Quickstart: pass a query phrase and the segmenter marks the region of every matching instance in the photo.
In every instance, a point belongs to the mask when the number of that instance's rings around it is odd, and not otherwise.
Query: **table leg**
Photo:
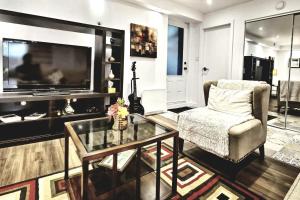
[[[82,168],[81,185],[81,199],[83,200],[87,200],[88,198],[88,163],[90,162],[86,161],[83,161],[82,164]]]
[[[107,148],[107,130],[105,130],[104,133],[104,147]]]
[[[116,199],[116,194],[117,178],[117,156],[118,154],[116,153],[114,154],[113,155],[113,164],[112,175],[112,179],[113,195],[113,199]]]
[[[69,173],[68,175],[69,169],[69,137],[65,129],[65,173],[64,178],[66,181],[69,177]]]
[[[177,176],[178,160],[178,138],[179,140],[178,136],[175,136],[173,142],[173,166],[172,183],[172,195],[176,195],[177,191]]]
[[[161,141],[158,141],[157,144],[157,153],[156,160],[157,158],[156,165],[156,199],[159,200],[160,198],[160,174],[161,158]]]
[[[141,188],[140,181],[141,181],[140,178],[140,168],[141,152],[141,147],[138,147],[137,149],[136,164],[136,198],[137,200],[140,199],[140,186]]]

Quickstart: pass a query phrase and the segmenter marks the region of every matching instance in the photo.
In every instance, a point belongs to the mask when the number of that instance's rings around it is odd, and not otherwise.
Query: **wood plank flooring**
[[[0,149],[0,186],[8,185],[14,183],[41,176],[54,173],[63,170],[64,166],[64,139],[57,139],[49,141],[41,142],[18,146]],[[260,161],[257,154],[253,154],[241,164],[236,180],[238,183],[263,196],[267,199],[283,199],[296,177],[300,171],[300,169],[290,166],[267,157],[264,161]],[[187,146],[185,143],[185,154],[200,164],[208,167],[216,172],[226,176],[230,167],[228,162],[221,159],[198,148],[194,148],[194,146],[187,143]],[[80,162],[75,152],[75,148],[72,142],[70,142],[70,168],[80,165]],[[170,121],[164,121],[165,124],[171,126],[176,127],[176,125]],[[162,117],[150,117],[159,121],[164,120]]]
[[[0,187],[6,185],[50,174],[60,171],[64,170],[64,139],[57,139],[48,141],[29,144],[5,148],[0,149]],[[80,161],[75,151],[74,143],[70,142],[70,152],[69,163],[70,168],[80,166]]]

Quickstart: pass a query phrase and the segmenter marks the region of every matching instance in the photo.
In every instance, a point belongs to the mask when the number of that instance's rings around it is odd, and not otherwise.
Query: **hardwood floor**
[[[29,144],[5,148],[0,148],[0,186],[8,185],[14,183],[50,174],[60,171],[64,170],[64,139],[56,139],[48,141]],[[74,144],[70,142],[70,157],[69,164],[70,168],[80,166],[80,160],[76,154]]]
[[[49,141],[41,142],[30,144],[0,149],[0,186],[7,185],[25,180],[50,174],[63,170],[64,166],[64,139],[56,139]],[[254,153],[250,156],[238,166],[238,172],[235,181],[252,191],[261,195],[267,199],[283,199],[296,177],[300,171],[300,169],[290,166],[267,157],[264,161],[260,161],[258,155]],[[198,163],[207,167],[224,176],[228,175],[230,167],[230,163],[191,145],[192,144],[185,144],[185,154],[187,155]],[[80,165],[80,162],[76,154],[74,144],[70,141],[70,168],[75,167]],[[175,124],[165,120],[166,125],[173,126],[175,129]],[[163,120],[159,116],[157,120]]]

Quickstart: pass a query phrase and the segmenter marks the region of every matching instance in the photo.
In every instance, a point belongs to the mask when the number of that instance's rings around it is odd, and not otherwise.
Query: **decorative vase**
[[[113,130],[123,130],[127,129],[128,123],[127,117],[125,118],[121,118],[117,115],[115,116],[114,117],[114,123],[112,127]]]
[[[110,62],[114,62],[115,60],[115,58],[111,56],[111,57],[108,58],[109,63]]]
[[[112,70],[110,70],[110,72],[108,76],[109,79],[112,79],[116,76],[114,75]]]

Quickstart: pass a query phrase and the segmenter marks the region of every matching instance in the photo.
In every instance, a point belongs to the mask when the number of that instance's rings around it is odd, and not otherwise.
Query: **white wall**
[[[96,25],[100,21],[102,26],[125,30],[124,75],[124,96],[126,99],[130,91],[130,80],[132,76],[130,69],[131,61],[137,61],[137,75],[140,79],[138,82],[138,94],[143,90],[152,89],[166,89],[167,36],[168,16],[151,10],[124,1],[112,0],[32,0],[28,1],[20,0],[0,0],[0,9],[9,10],[25,13],[55,18]],[[130,57],[129,45],[130,43],[130,23],[136,23],[156,28],[158,32],[158,55],[157,59],[147,58]],[[198,42],[199,38],[199,23],[191,24],[190,38],[191,46],[189,51],[192,55],[189,58],[189,72],[188,79],[189,85],[195,85],[195,79],[197,79],[197,60],[199,48]],[[197,14],[194,9],[184,8],[184,15],[181,16],[180,10],[178,4],[172,11],[173,15],[180,16],[185,19],[189,19],[194,22],[202,18],[202,13]],[[48,40],[52,42],[62,40],[67,43],[78,44],[78,38],[71,36],[67,38],[61,37],[61,39],[56,31],[50,36],[46,36],[46,32],[44,36],[31,36],[39,40]],[[197,94],[189,88],[187,102],[197,102]],[[26,37],[34,32],[27,29],[22,37]],[[16,33],[15,28],[7,30]],[[2,77],[0,77],[0,84],[2,84]],[[0,30],[4,29],[0,24]]]
[[[166,46],[167,30],[168,16],[129,4],[124,4],[113,1],[97,0],[50,0],[46,1],[32,0],[30,2],[21,0],[6,0],[0,2],[0,8],[10,10],[26,13],[74,21],[96,25],[99,20],[103,26],[125,30],[125,49],[124,92],[124,97],[127,97],[130,89],[130,80],[132,76],[130,69],[131,61],[137,61],[137,76],[141,78],[139,85],[139,90],[150,88],[166,88]],[[156,59],[144,58],[130,57],[129,50],[129,45],[130,41],[129,34],[130,23],[136,23],[156,28],[158,32],[158,56]],[[63,35],[61,31],[54,30],[49,32],[40,28],[17,25],[9,26],[0,24],[1,35],[11,38],[15,37],[25,39],[31,39],[35,40],[55,42],[79,45],[83,37],[76,37],[75,33],[72,35]],[[94,41],[89,39],[89,43]]]
[[[288,50],[280,50],[282,51],[278,51],[277,56],[278,63],[276,67],[277,69],[277,73],[276,80],[288,80],[289,71],[288,64],[290,56],[290,51]],[[291,68],[290,79],[293,81],[299,81],[300,79],[300,68]],[[300,58],[300,50],[293,50],[293,54],[292,57],[295,58]],[[277,85],[277,82],[276,83]]]
[[[254,56],[262,58],[275,57],[276,57],[277,52],[275,48],[261,45],[259,44],[254,44],[249,42],[245,42],[245,46],[244,55],[247,56]]]
[[[254,0],[249,2],[232,7],[231,7],[218,11],[207,14],[204,17],[203,27],[205,28],[217,26],[234,22],[234,38],[233,43],[232,78],[235,79],[242,79],[243,65],[244,39],[245,21],[269,16],[274,15],[300,10],[300,0],[286,0],[286,7],[282,10],[279,11],[274,8],[278,0]]]

